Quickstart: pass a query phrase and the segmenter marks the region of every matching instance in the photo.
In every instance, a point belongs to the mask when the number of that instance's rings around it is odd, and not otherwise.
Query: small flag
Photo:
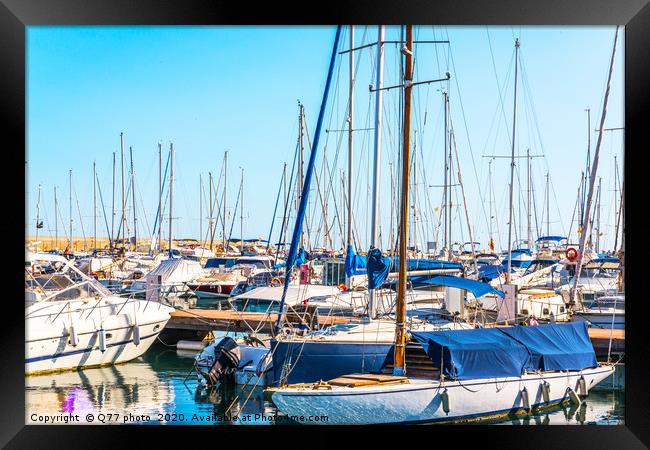
[[[494,243],[493,239],[490,239],[489,243],[488,244],[490,250],[493,251],[494,251]]]
[[[41,221],[37,223],[36,228],[38,229],[42,229],[44,225],[43,222],[44,221]]]

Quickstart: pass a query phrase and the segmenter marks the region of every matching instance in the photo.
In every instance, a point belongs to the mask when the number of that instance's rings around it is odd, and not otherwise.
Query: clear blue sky
[[[29,27],[27,34],[27,234],[35,234],[37,187],[42,185],[40,211],[45,234],[54,234],[54,185],[58,188],[60,216],[68,227],[68,172],[72,168],[74,185],[73,210],[75,236],[82,236],[76,201],[77,197],[85,234],[92,235],[92,165],[95,160],[107,214],[111,208],[112,152],[117,152],[117,206],[120,202],[119,134],[124,133],[128,177],[129,147],[134,147],[139,236],[150,236],[158,201],[158,142],[162,143],[166,159],[170,141],[176,146],[174,229],[175,237],[199,237],[199,175],[205,181],[210,171],[218,178],[224,151],[229,150],[228,207],[231,216],[239,187],[240,167],[244,168],[244,237],[267,237],[284,162],[291,168],[297,137],[297,100],[304,102],[309,135],[313,138],[335,27],[96,27]],[[538,218],[542,214],[546,171],[550,172],[551,187],[550,234],[568,234],[581,172],[585,167],[587,142],[587,108],[591,108],[591,143],[593,156],[615,28],[611,27],[442,27],[418,26],[414,37],[421,40],[450,40],[450,44],[421,44],[416,47],[416,81],[442,78],[448,70],[453,80],[414,88],[413,126],[416,138],[416,196],[420,222],[414,227],[417,242],[435,241],[442,190],[427,186],[443,184],[443,115],[441,87],[449,91],[451,113],[474,238],[485,245],[488,234],[488,161],[483,155],[509,155],[511,140],[514,38],[521,40],[517,126],[517,152],[546,156],[531,160]],[[317,168],[336,247],[341,240],[334,204],[341,210],[340,171],[346,168],[347,138],[333,131],[322,135]],[[385,92],[381,188],[382,247],[387,247],[391,214],[391,175],[397,164],[399,92],[395,90]],[[354,218],[362,249],[368,247],[370,170],[373,131],[363,129],[355,133]],[[601,222],[605,249],[613,243],[614,154],[622,167],[622,132],[605,132],[598,175],[602,177]],[[355,128],[372,128],[375,103],[367,88],[374,80],[375,48],[357,51]],[[508,162],[498,158],[491,163],[494,197],[492,229],[498,246],[506,247]],[[348,62],[346,57],[338,59],[324,128],[343,129],[348,93]],[[621,28],[605,127],[623,127],[623,60],[624,34]],[[469,241],[459,188],[454,198],[453,240]],[[398,84],[399,69],[396,44],[386,44],[384,84]],[[322,215],[317,190],[312,190],[311,240],[323,241],[317,231]],[[356,46],[376,41],[377,27],[356,27]],[[525,191],[518,191],[523,211],[515,210],[515,225],[525,221]],[[525,159],[519,159],[518,174],[525,190]],[[98,208],[98,234],[106,236],[103,214]],[[386,40],[399,39],[398,27],[387,28]],[[342,48],[349,46],[347,26],[343,33]],[[326,158],[330,176],[323,171],[323,151]],[[239,210],[233,236],[239,237]],[[131,200],[126,214],[132,218]],[[60,218],[59,234],[64,235]]]

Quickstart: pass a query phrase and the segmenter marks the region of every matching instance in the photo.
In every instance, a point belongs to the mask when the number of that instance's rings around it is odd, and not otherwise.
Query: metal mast
[[[508,235],[508,262],[506,276],[506,283],[510,283],[510,279],[512,252],[512,231],[513,209],[513,203],[515,160],[515,149],[516,127],[517,92],[518,59],[518,53],[520,44],[518,37],[515,42],[515,50],[514,95],[513,118],[512,143],[511,158],[510,190],[509,197],[509,212]]]
[[[243,228],[244,196],[243,186],[244,182],[244,168],[240,167],[241,171],[240,192],[240,200],[241,204],[240,213],[240,252],[243,256],[244,250],[243,252],[244,246]]]
[[[158,222],[158,237],[157,242],[159,252],[162,248],[162,244],[161,240],[162,234],[162,222],[163,218],[162,205],[163,190],[162,159],[162,143],[159,143],[158,148],[159,146],[159,191]]]
[[[383,52],[384,30],[384,26],[380,25],[378,29],[377,58],[376,86],[375,119],[374,150],[373,156],[372,193],[371,222],[371,238],[370,247],[375,248],[378,244],[378,221],[377,219],[379,207],[379,179],[380,171],[381,141],[383,86],[383,71],[384,57]],[[376,305],[374,289],[370,289],[368,310],[370,318],[375,318],[376,314]],[[350,193],[348,196],[348,207],[351,208],[352,197]],[[351,181],[348,184],[348,191],[351,192]],[[350,222],[350,231],[352,226]]]
[[[532,234],[531,213],[532,215],[531,206],[531,162],[530,149],[528,148],[526,153],[527,155],[527,247],[532,250]]]
[[[36,242],[38,239],[39,222],[40,218],[40,211],[41,191],[42,186],[39,182],[38,189],[38,195],[36,209],[37,209],[36,218],[36,236],[35,234]]]
[[[209,224],[210,244],[210,248],[212,251],[214,234],[213,229],[213,210],[212,187],[213,182],[212,179],[212,174],[213,173],[209,172]]]
[[[489,240],[494,246],[493,238],[492,227],[492,216],[493,218],[492,211],[492,178],[491,165],[494,159],[490,159],[488,163],[488,188],[489,192],[488,196],[489,200],[489,222],[488,226]],[[489,249],[492,250],[494,249]]]
[[[54,186],[54,196],[55,212],[54,217],[55,215],[55,249],[58,254],[58,206],[57,193],[56,186]]]
[[[169,258],[173,258],[172,247],[172,226],[173,222],[172,218],[173,196],[174,167],[174,147],[173,143],[170,143],[170,167],[169,202]]]
[[[116,158],[115,152],[113,152],[113,159],[112,182],[112,204],[111,225],[110,244],[109,246],[112,250],[114,246],[114,232],[115,208],[115,189],[116,161],[115,156]]]
[[[354,77],[354,51],[349,51],[349,91],[348,108],[349,112],[348,123],[348,188],[347,221],[346,246],[348,250],[352,245],[352,191],[353,157],[353,113]],[[354,49],[354,26],[350,25],[350,48]]]
[[[297,199],[299,204],[302,196],[304,180],[304,146],[303,131],[304,109],[303,105],[299,102],[299,159],[298,190],[298,194]],[[304,232],[305,231],[301,230],[300,241],[299,247],[304,249]]]
[[[595,251],[598,252],[600,251],[600,225],[601,203],[601,193],[602,181],[602,177],[599,177],[599,184],[597,194],[597,198],[598,200],[597,205],[596,232],[596,236]]]
[[[619,205],[617,204],[618,196],[618,184],[619,186],[618,177],[618,171],[617,158],[614,154],[615,174],[615,178],[614,182],[615,186],[614,193],[615,194],[614,201],[614,205],[615,209],[614,213],[615,225],[615,240],[613,250],[616,251],[618,247],[619,220]]]
[[[589,192],[588,193],[585,214],[585,225],[580,236],[580,246],[578,255],[576,271],[574,277],[573,287],[571,293],[571,304],[575,303],[578,282],[582,268],[586,237],[589,224],[592,198],[594,187],[595,179],[597,172],[599,157],[599,153],[602,140],[605,117],[606,117],[608,99],[610,91],[610,86],[612,74],[618,34],[618,25],[615,34],[614,44],[611,56],[609,71],[604,99],[598,138],[595,151],[593,164],[591,168]]]
[[[72,171],[70,168],[69,173],[69,223],[70,227],[69,244],[69,251],[72,252],[73,250],[73,226],[72,203]]]
[[[448,226],[450,214],[448,207],[449,207],[448,190],[448,181],[449,161],[447,157],[448,117],[448,95],[447,91],[443,91],[444,107],[444,152],[443,152],[445,160],[444,169],[444,191],[443,195],[444,201],[444,236],[443,249],[447,252],[447,256],[450,254],[449,250],[448,233]]]
[[[96,161],[93,161],[93,217],[94,221],[93,226],[94,224],[94,242],[93,246],[96,251],[97,248],[97,222],[96,224],[97,219],[96,196],[96,186],[97,182],[96,177]]]
[[[222,234],[223,243],[222,246],[223,253],[227,253],[226,232],[226,219],[227,189],[227,159],[228,151],[226,150],[224,154],[224,182],[223,205],[223,216],[222,227],[223,225]]]
[[[137,251],[137,226],[136,201],[135,180],[135,176],[133,160],[133,155],[132,148],[130,145],[130,154],[131,176],[131,181],[132,201],[133,207],[134,229],[134,251]]]
[[[409,185],[410,123],[412,81],[413,39],[412,25],[406,25],[406,44],[401,51],[406,54],[406,64],[404,78],[404,112],[402,158],[402,168],[399,243],[399,272],[396,311],[396,336],[393,375],[403,376],[406,370],[405,363],[406,311],[406,268],[408,227]]]
[[[547,171],[546,178],[546,187],[547,219],[547,236],[550,236],[550,200],[549,179],[549,174]]]
[[[126,229],[126,215],[125,210],[126,206],[125,191],[124,166],[125,161],[124,158],[124,150],[123,131],[120,134],[121,158],[121,178],[122,200],[122,210],[121,223],[120,228],[122,232],[122,248],[124,248],[124,240]]]

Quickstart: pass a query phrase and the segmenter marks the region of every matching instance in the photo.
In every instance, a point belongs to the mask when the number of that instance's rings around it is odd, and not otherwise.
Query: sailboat
[[[543,408],[571,400],[579,404],[588,390],[613,373],[614,365],[597,363],[587,332],[586,324],[558,324],[537,326],[448,331],[410,332],[431,364],[427,376],[407,377],[406,282],[411,99],[413,64],[413,26],[406,25],[404,99],[399,254],[399,275],[393,369],[392,374],[352,374],[313,384],[293,384],[274,389],[272,399],[279,411],[290,416],[327,416],[329,424],[367,424],[432,422],[441,421],[454,422]]]

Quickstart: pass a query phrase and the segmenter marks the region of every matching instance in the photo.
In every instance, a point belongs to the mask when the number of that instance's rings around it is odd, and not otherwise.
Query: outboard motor
[[[234,384],[235,380],[235,373],[240,361],[241,353],[238,345],[235,340],[230,337],[225,337],[214,347],[214,363],[207,373],[201,372],[206,381],[206,387],[211,387],[215,385],[219,382],[227,384]]]

